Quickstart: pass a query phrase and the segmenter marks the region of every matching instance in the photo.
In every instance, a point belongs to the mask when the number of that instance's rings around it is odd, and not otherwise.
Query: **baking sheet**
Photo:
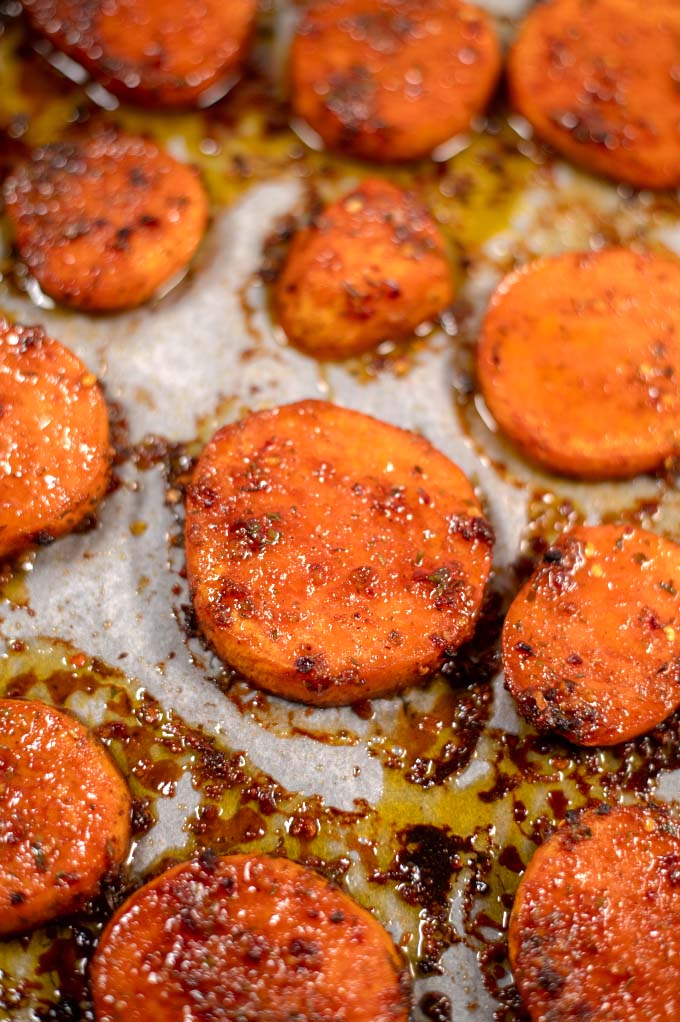
[[[244,750],[250,763],[303,801],[322,798],[327,811],[368,814],[345,831],[354,834],[342,883],[361,901],[372,907],[407,952],[415,977],[415,1018],[436,1018],[428,992],[448,997],[455,1022],[485,1022],[522,1017],[516,1009],[495,999],[507,977],[491,984],[484,950],[502,940],[491,921],[470,926],[470,871],[463,863],[447,892],[448,916],[437,962],[423,966],[422,948],[432,914],[413,892],[415,864],[376,883],[356,841],[375,844],[374,860],[384,873],[398,850],[397,830],[424,823],[471,841],[485,839],[492,859],[516,836],[512,810],[521,792],[532,820],[544,813],[546,792],[562,786],[571,805],[589,796],[574,778],[597,777],[620,761],[614,753],[587,764],[555,745],[566,762],[556,768],[549,749],[518,790],[481,803],[477,793],[492,783],[512,741],[528,735],[498,677],[492,683],[493,701],[471,757],[441,783],[428,786],[404,782],[411,743],[445,697],[449,711],[461,692],[443,678],[395,699],[375,701],[366,720],[350,709],[314,711],[271,697],[260,701],[240,681],[229,685],[223,669],[186,629],[188,596],[182,576],[181,517],[164,462],[143,469],[130,457],[117,469],[122,485],[103,503],[94,530],[62,539],[25,562],[21,599],[6,599],[0,607],[0,633],[7,646],[0,669],[3,682],[26,667],[11,645],[17,639],[48,652],[57,638],[122,670],[133,691],[144,689],[189,724],[200,726],[227,750]],[[558,528],[575,515],[595,523],[604,517],[637,514],[649,527],[680,535],[680,498],[673,478],[642,477],[628,484],[583,484],[551,477],[518,460],[498,436],[480,400],[467,395],[470,347],[490,292],[505,271],[533,256],[620,241],[666,246],[680,252],[680,226],[675,199],[618,189],[533,153],[525,180],[501,229],[465,249],[471,263],[447,332],[437,329],[405,355],[406,373],[387,357],[384,370],[367,372],[355,363],[323,366],[287,347],[268,313],[267,290],[258,278],[263,247],[279,218],[303,205],[308,182],[295,170],[251,185],[233,206],[218,211],[191,275],[152,306],[113,317],[89,317],[57,310],[33,288],[32,298],[1,282],[0,307],[26,324],[38,322],[77,353],[105,384],[107,397],[124,410],[130,449],[152,434],[173,443],[205,440],[214,428],[246,411],[307,397],[324,397],[424,434],[467,472],[480,489],[497,536],[495,559],[497,582],[511,585],[511,566],[536,530]],[[169,850],[187,855],[192,847],[182,826],[195,815],[200,798],[188,772],[156,804],[158,823],[137,843],[130,869],[141,876]],[[11,941],[0,954],[4,985],[33,968],[29,952]],[[663,799],[678,797],[677,772],[663,769],[644,789]],[[3,1016],[21,1022],[38,1017],[39,998],[29,993]],[[175,156],[190,158],[185,121],[166,139]],[[484,6],[507,19],[522,12],[526,3],[491,0]],[[80,694],[72,705],[96,722],[99,709]],[[279,823],[275,822],[264,841],[248,840],[240,848],[272,847]],[[501,877],[509,898],[518,879],[509,868]],[[520,147],[528,127],[515,118],[513,129]],[[289,11],[274,10],[275,21],[289,25]],[[335,176],[336,190],[357,178]],[[520,837],[525,852],[531,845],[525,830]]]

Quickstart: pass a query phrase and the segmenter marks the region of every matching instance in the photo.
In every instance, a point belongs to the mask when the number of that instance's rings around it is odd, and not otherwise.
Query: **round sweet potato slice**
[[[200,242],[206,226],[208,210],[206,194],[196,170],[177,161],[145,139],[104,132],[80,144],[60,143],[37,149],[28,160],[20,162],[5,183],[6,207],[20,254],[46,293],[66,305],[89,311],[113,311],[138,305],[149,299],[163,283],[186,267]]]
[[[292,344],[320,358],[342,358],[369,350],[386,339],[395,340],[411,336],[418,325],[435,317],[453,301],[454,290],[444,239],[426,208],[412,194],[381,180],[368,180],[326,208],[312,224],[295,235],[274,294],[279,321]]]
[[[549,0],[532,8],[508,57],[508,74],[511,102],[531,122],[537,133],[567,158],[591,170],[638,187],[668,188],[680,185],[680,103],[678,49],[680,34],[680,10],[675,0],[652,0],[648,4],[635,0]]]
[[[551,1019],[597,1022],[667,1022],[680,1016],[680,828],[676,819],[662,809],[646,805],[609,807],[605,805],[572,817],[535,853],[519,886],[510,921],[509,952],[514,978],[532,1022],[546,1022]]]
[[[47,542],[72,530],[92,512],[108,487],[112,455],[106,406],[95,377],[75,355],[37,327],[12,325],[0,319],[0,557],[7,557],[36,542]]]
[[[245,1019],[278,1022],[300,1019],[340,1022],[408,1022],[408,998],[403,961],[389,936],[375,918],[315,872],[285,859],[238,855],[179,864],[140,889],[117,912],[104,933],[92,963],[91,982],[97,1022],[182,1022],[189,1018]]]
[[[127,785],[106,750],[77,719],[38,701],[0,699],[0,938],[20,933],[77,909],[98,892],[102,876],[121,864],[129,847],[131,800]]]
[[[35,27],[52,41],[54,45],[80,63],[109,90],[129,102],[161,107],[193,106],[212,86],[217,89],[238,71],[247,52],[257,11],[257,0],[194,0],[190,3],[172,4],[162,0],[48,0],[24,0],[23,6]]]
[[[575,743],[586,745],[612,745],[642,734],[659,724],[680,705],[680,545],[648,531],[630,526],[607,525],[574,529],[547,552],[542,563],[512,603],[504,624],[502,640],[506,684],[526,718],[540,729],[554,730]]]
[[[186,551],[188,573],[198,624],[220,657],[260,687],[289,698],[316,705],[346,704],[388,693],[430,673],[473,632],[490,566],[492,535],[464,473],[424,439],[360,413],[322,402],[305,401],[252,415],[218,431],[200,456],[187,496]]]
[[[500,70],[500,49],[490,17],[481,9],[458,0],[327,0],[310,5],[293,42],[291,58],[292,105],[297,115],[308,122],[330,148],[375,161],[408,160],[426,156],[440,144],[468,128],[473,117],[483,111],[494,90]]]
[[[478,376],[485,401],[500,427],[526,455],[552,471],[583,478],[625,478],[654,469],[680,452],[680,260],[614,248],[595,253],[571,253],[535,261],[506,278],[493,296],[482,329],[478,353]]]

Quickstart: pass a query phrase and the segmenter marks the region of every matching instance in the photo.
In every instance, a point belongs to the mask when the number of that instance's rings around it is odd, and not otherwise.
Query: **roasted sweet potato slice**
[[[286,859],[239,855],[217,858],[213,856],[175,866],[140,889],[120,908],[104,932],[92,964],[91,983],[97,1022],[183,1022],[188,1018],[256,1019],[265,1022],[288,1022],[293,1019],[338,1020],[345,1022],[408,1022],[408,1000],[403,961],[389,936],[375,918],[315,872]]]
[[[443,237],[425,207],[412,194],[381,180],[367,180],[324,210],[311,225],[294,236],[275,294],[279,320],[292,344],[320,358],[342,358],[368,350],[384,340],[410,337],[418,325],[434,318],[454,300],[453,282]]]
[[[331,149],[376,161],[409,160],[429,155],[435,147],[468,128],[472,119],[484,109],[495,87],[500,69],[500,49],[490,17],[478,7],[455,0],[325,0],[310,5],[293,42],[291,60],[292,103],[296,113],[310,124]]]
[[[533,262],[505,279],[493,297],[482,328],[478,357],[479,380],[486,403],[501,428],[526,455],[553,471],[584,478],[630,477],[654,469],[680,450],[680,260],[614,248],[591,254],[571,253]]]
[[[198,624],[221,658],[263,688],[295,700],[319,705],[344,704],[388,693],[430,673],[473,632],[490,566],[492,537],[470,485],[461,471],[424,439],[370,417],[323,402],[306,401],[251,415],[218,431],[200,456],[187,497],[186,550],[188,572]]]
[[[680,705],[680,545],[648,531],[630,526],[607,525],[574,529],[548,551],[542,563],[512,603],[504,624],[502,645],[506,684],[526,718],[541,729],[553,729],[573,742],[585,745],[612,745],[644,733],[660,723]]]
[[[532,8],[509,55],[508,68],[510,95],[515,108],[529,120],[539,134],[567,158],[591,170],[638,187],[667,188],[680,184],[680,101],[678,55],[680,32],[680,8],[675,0],[549,0]]]
[[[23,327],[0,320],[0,557],[6,557],[37,541],[46,542],[72,530],[92,512],[108,487],[112,454],[106,406],[95,377],[75,355],[37,327]]]
[[[569,819],[535,854],[519,886],[510,921],[509,952],[514,978],[532,1022],[553,1020],[601,1022],[669,1022],[680,1017],[680,826],[667,811],[649,806],[602,806]]]
[[[194,0],[190,3],[169,3],[164,0],[54,0],[24,0],[23,6],[34,25],[58,47],[84,66],[98,80],[114,93],[130,102],[152,106],[171,107],[195,105],[207,90],[221,83],[238,71],[247,51],[257,10],[257,0]]]
[[[38,701],[0,699],[0,937],[19,933],[75,910],[98,892],[101,877],[121,863],[129,846],[131,798],[126,784],[106,750],[76,718]]]
[[[145,139],[104,132],[80,144],[60,143],[36,150],[30,159],[20,162],[5,184],[5,200],[19,252],[45,292],[65,305],[92,311],[111,311],[135,306],[149,299],[160,286],[187,265],[202,238],[207,220],[207,197],[196,171],[169,156]]]

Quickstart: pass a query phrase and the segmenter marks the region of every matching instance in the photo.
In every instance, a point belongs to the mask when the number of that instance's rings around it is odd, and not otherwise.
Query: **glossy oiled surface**
[[[181,106],[194,104],[206,90],[237,70],[246,53],[257,8],[257,0],[194,0],[190,3],[168,3],[164,0],[56,0],[26,0],[23,5],[35,26],[60,48],[81,63],[110,90],[128,100],[155,106]]]
[[[667,188],[680,183],[680,101],[678,59],[678,39],[680,35],[680,8],[675,0],[549,0],[530,11],[509,56],[508,72],[511,101],[543,137],[571,160],[597,172],[640,187]]]
[[[326,0],[312,5],[301,23],[291,51],[292,104],[296,112],[314,128],[331,148],[378,161],[411,159],[427,155],[433,148],[467,129],[474,115],[481,112],[492,94],[500,71],[500,49],[490,17],[478,7],[455,0]]]
[[[184,1022],[188,1020],[221,1022],[398,1022],[408,1020],[407,984],[403,972],[404,963],[385,930],[371,915],[316,873],[285,859],[239,855],[180,864],[143,887],[122,906],[104,933],[92,966],[91,976],[97,1022]]]
[[[653,469],[680,452],[680,261],[613,247],[596,253],[571,253],[532,262],[504,279],[492,298],[481,332],[478,357],[479,380],[486,403],[500,427],[526,455],[552,470],[584,478],[630,477]]]
[[[525,716],[540,729],[553,729],[571,740],[585,745],[614,744],[651,730],[680,705],[680,545],[648,531],[619,525],[576,528],[548,551],[546,557],[511,605],[503,627],[503,660],[506,684]]]
[[[220,656],[262,687],[294,699],[317,704],[343,704],[388,692],[426,675],[472,634],[490,565],[492,537],[470,485],[461,471],[424,439],[366,416],[325,402],[305,401],[248,417],[217,432],[200,457],[187,496],[186,551],[188,572],[198,623]]]
[[[677,821],[664,811],[642,806],[612,808],[603,806],[563,825],[534,855],[521,882],[510,921],[509,950],[513,974],[532,1022],[670,1022],[680,1016],[680,834]]]
[[[443,237],[433,219],[415,195],[383,181],[370,178],[324,210],[307,229],[301,230],[294,238],[276,288],[276,309],[279,321],[292,343],[312,355],[337,358],[363,352],[384,340],[410,336],[418,325],[436,316],[454,300],[453,285]]]
[[[129,844],[131,801],[127,786],[104,747],[73,717],[36,700],[0,699],[0,936],[18,933],[74,910],[97,892],[103,875],[123,860]]]
[[[4,188],[7,210],[21,256],[45,292],[64,304],[86,310],[114,310],[138,305],[150,298],[162,283],[186,266],[199,244],[207,222],[207,198],[196,170],[178,162],[146,139],[121,136],[109,130],[79,144],[61,143],[35,150],[30,157],[16,165]]]
[[[0,557],[15,553],[36,540],[47,541],[72,530],[93,510],[107,488],[110,476],[111,451],[107,410],[95,377],[75,355],[37,327],[11,325],[0,318]]]

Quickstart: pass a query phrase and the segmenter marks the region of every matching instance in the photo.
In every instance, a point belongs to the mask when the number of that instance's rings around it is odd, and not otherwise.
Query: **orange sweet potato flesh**
[[[0,699],[0,938],[19,933],[73,911],[98,892],[102,876],[121,863],[129,847],[131,799],[128,788],[106,750],[75,717],[37,701]]]
[[[182,1022],[187,1018],[289,1022],[292,1018],[320,1022],[408,1022],[408,999],[402,961],[389,936],[376,919],[315,872],[286,859],[238,855],[179,864],[140,889],[118,911],[103,934],[90,970],[96,1022]]]
[[[274,294],[279,321],[292,343],[313,356],[338,359],[366,351],[387,339],[394,340],[411,336],[418,325],[435,317],[453,301],[454,289],[443,237],[427,210],[414,195],[384,181],[366,180],[345,196],[328,206],[313,223],[295,235]]]
[[[502,643],[506,685],[526,717],[540,729],[553,730],[581,745],[613,745],[649,731],[680,706],[680,545],[648,531],[627,526],[609,525],[577,528],[557,542],[512,603],[504,623]]]
[[[483,111],[494,90],[500,70],[500,49],[490,17],[478,7],[455,0],[326,0],[310,5],[293,42],[291,57],[291,95],[294,112],[312,126],[330,148],[375,161],[410,160],[428,155],[435,147],[467,129],[473,117]]]
[[[680,103],[678,55],[680,32],[680,8],[675,0],[549,0],[531,10],[508,57],[509,89],[512,103],[531,123],[538,134],[569,159],[591,170],[638,187],[667,188],[680,184]]]
[[[595,253],[570,253],[534,262],[506,278],[493,296],[482,329],[478,353],[478,373],[483,397],[500,427],[528,457],[553,471],[582,478],[624,478],[655,469],[680,449],[680,260],[614,248]]]
[[[360,413],[318,401],[305,401],[252,415],[217,432],[200,457],[187,495],[186,556],[194,607],[200,627],[220,657],[259,686],[288,698],[316,705],[346,704],[391,692],[430,673],[473,632],[490,566],[492,535],[464,473],[424,439]]]
[[[35,27],[49,38],[54,45],[80,63],[109,90],[127,101],[155,107],[179,107],[196,105],[206,91],[225,82],[238,71],[247,52],[257,11],[257,0],[194,0],[190,3],[169,3],[165,0],[43,0],[24,0],[23,6]]]
[[[5,184],[5,203],[20,254],[46,293],[66,305],[89,311],[113,311],[138,305],[149,299],[163,283],[186,267],[200,242],[206,226],[208,209],[206,194],[196,171],[169,156],[148,140],[105,132],[79,144],[59,143],[35,150],[30,159],[20,162]]]
[[[677,820],[666,811],[649,806],[604,806],[585,812],[566,823],[535,853],[519,886],[510,921],[509,952],[514,978],[532,1022],[614,1022],[670,1022],[680,1017],[680,831]]]
[[[106,406],[95,377],[75,355],[37,327],[23,327],[0,321],[0,557],[11,555],[36,542],[47,542],[72,530],[92,512],[108,487],[112,454]]]

